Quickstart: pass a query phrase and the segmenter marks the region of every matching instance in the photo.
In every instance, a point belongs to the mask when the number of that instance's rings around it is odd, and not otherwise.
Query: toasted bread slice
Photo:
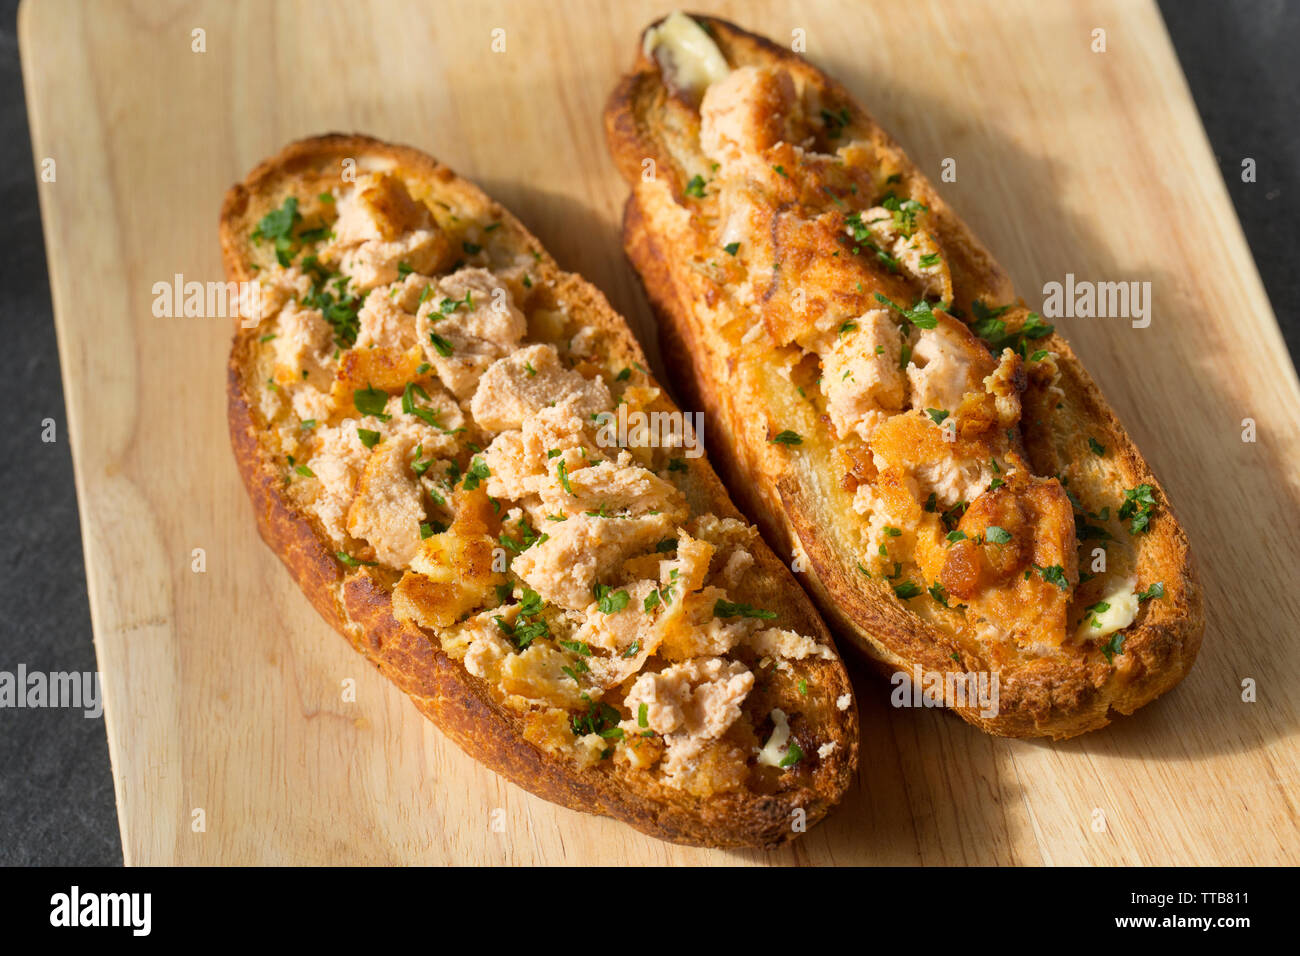
[[[824,625],[791,574],[742,519],[681,421],[679,412],[655,382],[629,329],[595,287],[560,269],[520,222],[472,185],[421,152],[359,136],[329,135],[297,142],[253,170],[225,199],[219,228],[228,280],[252,283],[228,365],[229,420],[234,450],[264,538],[292,573],[316,609],[466,752],[527,790],[573,809],[615,817],[661,839],[702,846],[771,846],[791,838],[840,800],[855,771],[858,731],[850,684]],[[637,415],[658,416],[659,430],[636,432]],[[633,430],[619,436],[619,411]]]
[[[605,126],[612,155],[633,190],[625,211],[624,243],[659,318],[667,367],[681,370],[681,395],[707,413],[710,454],[739,501],[778,553],[803,552],[811,571],[802,578],[833,625],[891,673],[905,672],[975,725],[998,735],[1068,737],[1106,725],[1113,713],[1130,713],[1178,683],[1193,663],[1203,631],[1202,601],[1184,534],[1160,485],[1064,339],[1014,296],[1007,276],[899,147],[838,84],[797,55],[721,20],[675,14],[646,29],[634,67],[608,101]],[[996,686],[996,701],[955,693],[964,674]]]

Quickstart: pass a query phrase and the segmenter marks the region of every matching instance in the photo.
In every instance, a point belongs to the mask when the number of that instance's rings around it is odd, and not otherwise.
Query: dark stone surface
[[[0,670],[14,672],[21,663],[30,671],[95,671],[95,664],[80,531],[32,157],[16,39],[16,0],[3,0],[0,19],[0,203],[5,219],[0,257],[0,322],[4,345],[0,355],[0,522],[6,533],[0,538]],[[78,709],[0,709],[0,864],[121,864],[122,858],[103,719],[86,719]],[[54,419],[57,441],[42,441],[42,421]]]
[[[1300,126],[1295,119],[1300,105],[1300,4],[1283,0],[1161,0],[1159,5],[1231,197],[1294,363],[1300,346],[1300,325],[1294,305],[1300,292],[1297,217],[1300,212]],[[1248,156],[1257,162],[1256,183],[1242,183],[1242,160]]]
[[[0,526],[4,527],[0,581],[0,670],[92,671],[95,666],[77,510],[16,39],[16,0],[0,0],[0,206],[7,214],[0,258],[0,315],[6,347],[0,351],[0,437],[6,452],[0,459]],[[1292,352],[1300,345],[1300,326],[1292,306],[1300,289],[1295,222],[1300,218],[1300,130],[1293,118],[1300,98],[1300,59],[1293,50],[1300,37],[1300,4],[1273,0],[1163,0],[1160,5],[1258,266]],[[79,710],[0,710],[0,864],[116,864],[122,860],[103,721],[84,719]],[[1257,183],[1241,183],[1241,158],[1253,157],[1259,166]],[[55,419],[58,441],[41,441],[42,419]]]

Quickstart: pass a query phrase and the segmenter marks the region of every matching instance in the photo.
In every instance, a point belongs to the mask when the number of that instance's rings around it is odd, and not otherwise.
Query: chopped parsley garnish
[[[282,267],[288,268],[295,252],[292,236],[293,227],[302,219],[298,209],[298,198],[289,195],[284,201],[282,206],[269,212],[261,219],[251,235],[254,240],[266,239],[273,242],[277,260]]]
[[[564,490],[570,495],[576,497],[576,493],[572,489],[569,478],[565,461],[562,459],[557,461],[556,472],[558,480]]]
[[[685,194],[694,198],[705,198],[705,181],[702,176],[697,174],[690,180],[685,188]]]
[[[917,218],[919,214],[928,211],[928,207],[913,199],[900,200],[892,194],[883,199],[881,205],[886,209],[890,211],[896,228],[905,236],[911,236],[917,228]]]
[[[1130,527],[1130,535],[1136,535],[1147,529],[1155,503],[1153,486],[1145,483],[1133,488],[1124,490],[1125,501],[1118,511],[1118,516],[1121,521],[1131,518]]]
[[[1093,437],[1089,437],[1088,442],[1090,448],[1093,453],[1099,456],[1104,456],[1106,452],[1106,448],[1102,445]]]
[[[1069,584],[1063,567],[1059,565],[1054,565],[1042,567],[1036,564],[1032,564],[1032,568],[1042,576],[1043,580],[1055,585],[1063,591],[1069,591]]]
[[[519,650],[524,650],[536,638],[549,636],[550,632],[546,621],[540,617],[544,604],[539,594],[525,587],[513,626],[501,616],[493,617],[499,629],[508,636]]]
[[[985,341],[990,351],[997,356],[1006,348],[1010,348],[1025,358],[1029,350],[1026,342],[1047,336],[1054,331],[1054,326],[1043,322],[1039,314],[1030,312],[1019,331],[1007,332],[1005,321],[999,318],[1010,306],[990,308],[977,299],[973,301],[972,308],[975,320],[971,327],[976,336]]]
[[[1090,513],[1081,513],[1081,506],[1067,488],[1067,494],[1076,510],[1075,518],[1076,538],[1081,541],[1086,540],[1112,540],[1112,536],[1106,528],[1088,523],[1087,519],[1091,518],[1103,522],[1109,520],[1109,505],[1098,514]]]
[[[921,587],[913,582],[906,581],[894,587],[894,592],[899,599],[908,600],[917,596],[922,593]]]
[[[592,701],[584,694],[588,702],[587,711],[583,714],[571,716],[571,730],[575,736],[580,737],[595,734],[606,737],[617,736],[613,732],[619,730],[618,725],[621,718],[617,710],[603,701]]]
[[[462,486],[465,491],[472,491],[479,487],[482,480],[491,476],[489,468],[483,460],[476,456],[471,462],[469,469],[465,473]]]
[[[790,740],[788,745],[786,754],[779,763],[780,768],[785,768],[793,766],[799,762],[804,756],[802,751],[794,740]]]
[[[899,260],[879,246],[876,242],[868,226],[862,222],[860,213],[853,213],[845,217],[845,222],[849,229],[854,242],[871,250],[876,256],[888,269],[892,273],[897,273],[899,269]],[[861,251],[859,247],[855,247],[853,251],[856,255]]]
[[[414,473],[418,476],[422,476],[433,463],[434,459],[431,457],[427,459],[422,459],[423,451],[422,443],[416,445],[411,462],[411,466]]]
[[[938,265],[941,260],[940,253],[931,253],[922,255],[919,260],[920,267],[927,268]]]
[[[1085,613],[1090,619],[1091,627],[1095,629],[1101,629],[1101,623],[1099,615],[1110,610],[1111,606],[1107,601],[1100,601],[1084,609]]]
[[[576,683],[580,684],[581,682],[578,676],[581,673],[588,673],[590,669],[584,660],[578,660],[575,667],[567,666],[563,666],[559,669]]]
[[[893,309],[919,328],[926,329],[934,329],[937,325],[937,319],[929,302],[921,300],[910,310],[898,305],[878,291],[874,296],[877,301]]]
[[[1111,637],[1109,641],[1100,646],[1100,650],[1106,658],[1108,663],[1113,664],[1113,656],[1123,653],[1123,651],[1126,635],[1123,631],[1117,631]]]
[[[835,139],[839,137],[844,129],[850,122],[849,114],[846,108],[841,108],[834,113],[824,108],[819,111],[828,139]]]
[[[985,531],[985,540],[995,544],[1004,544],[1009,543],[1012,539],[1012,534],[999,526],[992,525],[987,527]]]
[[[724,246],[724,251],[728,254],[734,257],[737,254],[740,244],[739,242],[733,242]]]
[[[384,412],[388,399],[388,394],[384,391],[369,386],[365,389],[354,391],[354,405],[361,414],[378,418],[382,421],[386,421],[391,417]]]
[[[928,592],[935,601],[945,607],[950,607],[946,590],[941,583],[937,581],[928,588]]]
[[[931,409],[927,408],[926,412],[931,418],[936,425],[942,424],[944,420],[948,418],[950,414],[947,410]]]
[[[951,531],[961,518],[968,506],[967,502],[961,501],[948,510],[941,513],[941,519],[946,527]]]
[[[469,255],[474,255],[482,251],[482,246],[477,244],[465,241],[462,244],[463,251]]]
[[[450,341],[434,332],[429,333],[430,342],[441,357],[450,357],[453,352],[453,347]]]
[[[336,551],[336,558],[349,567],[370,566],[375,566],[378,562],[368,561],[361,561],[342,551]]]
[[[734,603],[720,599],[715,602],[713,611],[714,617],[720,618],[739,617],[745,618],[774,619],[778,616],[776,612],[760,608],[756,608],[748,604],[742,603]]]
[[[295,471],[300,475],[306,477],[316,477],[314,472],[308,466],[299,464],[295,466]]]
[[[616,613],[625,608],[629,601],[629,593],[625,590],[613,591],[608,585],[597,584],[594,589],[599,609],[606,615]]]
[[[1156,582],[1146,590],[1137,594],[1138,601],[1143,601],[1162,598],[1165,596],[1165,590],[1163,582]]]
[[[518,541],[511,536],[505,533],[500,534],[498,540],[502,547],[516,554],[524,552],[535,543],[541,542],[547,539],[547,535],[538,535],[531,527],[526,520],[521,518],[516,524],[520,532],[520,537]]]
[[[791,430],[783,430],[771,439],[769,443],[775,443],[790,446],[802,444],[802,436]]]
[[[359,330],[358,314],[368,293],[357,295],[348,290],[350,280],[345,276],[327,269],[315,256],[309,255],[302,260],[301,267],[312,283],[301,304],[318,310],[333,329],[335,345],[339,348],[349,348],[354,344]]]
[[[472,290],[467,290],[464,300],[449,299],[445,298],[439,303],[438,310],[442,316],[448,316],[462,307],[473,310]],[[434,316],[430,316],[431,321]]]

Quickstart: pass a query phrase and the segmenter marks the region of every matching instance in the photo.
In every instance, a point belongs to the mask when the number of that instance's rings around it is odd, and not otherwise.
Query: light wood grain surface
[[[429,151],[512,207],[566,267],[582,272],[609,296],[653,353],[653,324],[617,240],[624,189],[604,151],[600,110],[644,23],[670,8],[658,2],[304,3],[27,0],[19,21],[36,163],[54,158],[57,179],[40,187],[95,634],[125,857],[127,863],[819,863],[1300,863],[1296,810],[1300,504],[1300,388],[1158,13],[1151,2],[696,2],[782,42],[804,29],[809,56],[847,84],[936,180],[944,157],[957,160],[958,179],[943,191],[1007,267],[1032,306],[1046,281],[1079,278],[1152,282],[1153,323],[1138,331],[1119,318],[1060,322],[1167,487],[1192,538],[1206,593],[1208,629],[1198,666],[1177,691],[1113,727],[1064,744],[995,740],[940,712],[891,709],[886,683],[860,672],[863,770],[843,807],[794,846],[774,853],[693,851],[656,842],[617,823],[556,808],[499,779],[464,756],[318,618],[259,537],[229,449],[223,402],[228,321],[153,317],[154,282],[221,279],[215,223],[224,189],[292,138],[333,130],[366,132]],[[1094,28],[1107,30],[1107,52],[1089,50]],[[1243,418],[1256,420],[1258,442],[1241,441]],[[1269,189],[1269,156],[1257,156],[1261,189]],[[506,52],[490,52],[493,28],[505,29]],[[192,30],[203,29],[207,52],[192,52]],[[193,549],[205,549],[206,571],[193,572]],[[1256,702],[1241,700],[1245,679],[1255,681]],[[346,679],[356,680],[356,701],[342,699]]]

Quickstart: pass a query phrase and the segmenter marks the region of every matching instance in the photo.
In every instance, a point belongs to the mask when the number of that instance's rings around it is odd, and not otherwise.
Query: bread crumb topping
[[[754,530],[736,519],[696,512],[687,502],[690,467],[679,447],[602,448],[600,424],[621,405],[647,412],[672,408],[642,367],[614,368],[600,329],[577,322],[541,253],[520,253],[520,237],[487,209],[455,209],[416,198],[400,175],[376,170],[318,198],[292,197],[262,220],[254,239],[273,243],[277,262],[261,274],[264,308],[258,366],[267,380],[258,408],[279,447],[286,496],[314,519],[342,563],[391,589],[395,617],[423,628],[521,720],[527,740],[586,766],[645,774],[697,796],[741,788],[762,774],[756,732],[767,717],[752,704],[759,658],[772,659],[804,695],[820,661],[836,661],[832,648],[779,625],[778,613],[736,600],[754,563]],[[833,752],[809,735],[802,770]],[[797,760],[777,768],[782,774],[802,772]]]
[[[1141,498],[1128,507],[1140,524],[1125,528],[1122,504],[1082,503],[1067,488],[1071,476],[1089,463],[1068,460],[1057,475],[1036,474],[1021,429],[1030,414],[1039,426],[1062,406],[1053,354],[1037,346],[1053,329],[1022,306],[980,300],[981,291],[942,237],[946,234],[928,192],[910,180],[894,146],[867,129],[851,103],[833,103],[795,69],[741,64],[709,79],[698,98],[699,132],[675,134],[682,182],[665,179],[640,186],[650,207],[684,224],[683,280],[692,284],[700,315],[734,346],[736,367],[780,368],[802,427],[769,420],[767,442],[784,455],[818,454],[840,472],[857,521],[857,567],[865,587],[886,592],[995,665],[1013,659],[1074,652],[1103,657],[1112,620],[1131,624],[1137,614],[1104,617],[1093,602],[1132,570],[1134,550],[1126,539],[1145,528]]]

